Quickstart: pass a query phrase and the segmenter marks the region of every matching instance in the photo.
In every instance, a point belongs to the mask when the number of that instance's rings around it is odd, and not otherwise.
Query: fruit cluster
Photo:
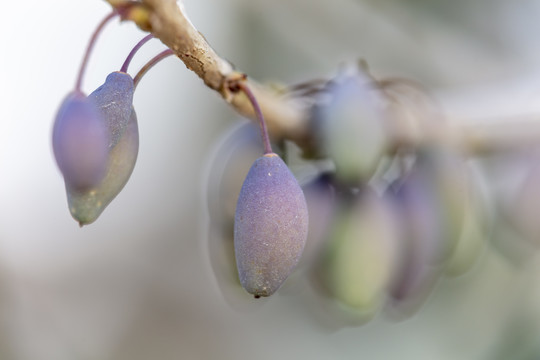
[[[139,48],[154,36],[150,35],[143,38],[134,48],[128,56],[121,69],[108,75],[104,84],[87,96],[81,90],[82,79],[88,58],[99,33],[107,22],[120,13],[115,11],[104,19],[99,25],[89,43],[77,80],[75,88],[64,100],[54,122],[52,141],[54,155],[65,182],[69,210],[76,221],[82,226],[94,222],[113,199],[118,195],[129,179],[136,163],[139,144],[139,136],[137,118],[133,105],[133,95],[138,82],[149,66],[173,52],[168,49],[149,62],[134,79],[127,72],[131,60]]]
[[[481,253],[487,237],[490,221],[481,181],[474,167],[462,156],[443,144],[414,148],[395,146],[390,132],[392,120],[391,83],[385,84],[372,79],[361,70],[354,68],[345,71],[316,89],[292,90],[296,96],[309,96],[312,104],[311,119],[315,141],[308,158],[292,159],[298,163],[315,167],[302,187],[309,215],[308,236],[298,268],[321,299],[326,299],[336,311],[346,313],[347,322],[362,323],[370,319],[383,308],[402,317],[412,314],[423,304],[441,277],[461,275],[471,268]],[[258,149],[256,133],[249,123],[234,130],[218,149],[212,168],[209,202],[212,227],[209,244],[212,265],[226,297],[233,302],[235,277],[233,267],[235,259],[239,269],[241,285],[256,296],[273,292],[291,271],[292,256],[297,256],[299,249],[299,225],[303,226],[304,206],[296,186],[284,179],[274,183],[285,166],[277,155],[263,156],[249,169]],[[409,84],[408,92],[421,96],[421,90]],[[239,194],[238,206],[233,214],[235,196]],[[240,186],[246,173],[245,183]]]
[[[70,212],[81,226],[94,222],[126,184],[134,168],[138,152],[139,138],[137,119],[133,105],[133,96],[137,83],[147,70],[160,60],[171,54],[172,50],[166,50],[156,56],[133,79],[127,72],[131,60],[140,47],[154,36],[148,35],[135,46],[119,71],[110,74],[103,85],[87,96],[81,90],[82,77],[90,53],[99,33],[107,22],[119,13],[117,9],[99,25],[90,42],[74,89],[63,102],[54,122],[52,142],[55,157],[59,168],[64,178]],[[298,182],[278,155],[273,153],[262,113],[253,94],[245,82],[245,77],[240,75],[226,84],[230,92],[243,92],[252,104],[259,118],[265,147],[264,155],[256,161],[246,179],[238,200],[235,221],[235,239],[236,259],[241,283],[245,289],[256,297],[268,296],[275,292],[285,280],[298,262],[307,238],[308,219],[306,202]]]
[[[237,128],[221,146],[211,168],[209,194],[211,222],[209,250],[213,268],[223,293],[229,293],[230,284],[238,285],[256,298],[273,295],[295,270],[306,275],[315,290],[335,308],[357,323],[364,323],[383,308],[404,317],[413,313],[424,303],[441,277],[461,275],[471,268],[482,252],[492,221],[481,178],[466,156],[444,142],[410,146],[400,142],[396,129],[408,129],[410,134],[422,128],[444,128],[434,123],[442,120],[428,96],[414,84],[404,81],[377,81],[357,67],[343,71],[331,80],[290,88],[289,96],[305,99],[310,108],[310,143],[303,159],[286,156],[285,150],[292,148],[279,139],[272,145],[261,109],[244,75],[233,73],[223,85],[225,91],[246,96],[259,121],[260,132],[248,125]],[[74,89],[63,102],[55,120],[52,139],[54,155],[65,182],[70,212],[81,226],[95,221],[126,184],[135,166],[139,142],[137,119],[132,101],[137,84],[148,69],[173,51],[166,50],[156,56],[133,79],[127,72],[130,61],[141,46],[153,37],[149,34],[136,45],[119,71],[110,74],[103,85],[87,96],[81,90],[81,79],[93,45],[104,24],[119,13],[113,13],[102,22],[91,40]],[[540,231],[534,216],[539,192],[535,190],[540,171],[534,168],[516,198],[509,216],[524,235],[538,241]],[[293,159],[314,169],[301,187],[288,165]],[[431,108],[421,114],[415,112],[419,104]]]
[[[390,129],[397,128],[392,122],[403,120],[393,112],[396,100],[392,82],[379,82],[369,77],[364,71],[353,69],[338,76],[327,85],[313,109],[313,117],[319,136],[319,151],[321,156],[331,158],[334,168],[305,186],[312,221],[325,223],[310,234],[308,244],[318,248],[313,278],[318,290],[335,300],[359,322],[367,321],[382,309],[402,317],[411,315],[424,303],[441,276],[458,276],[471,268],[483,249],[489,228],[489,214],[479,178],[470,163],[461,155],[443,143],[433,144],[410,148],[393,141]],[[422,97],[422,90],[408,83],[406,93],[408,97]],[[412,117],[413,127],[430,126],[430,121],[444,121],[434,116],[425,122]],[[317,207],[327,207],[319,221],[313,219]],[[400,113],[406,112],[401,105]]]

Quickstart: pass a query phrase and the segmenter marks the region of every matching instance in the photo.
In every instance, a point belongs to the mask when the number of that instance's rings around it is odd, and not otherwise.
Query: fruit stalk
[[[127,57],[120,70],[120,72],[127,73],[128,68],[134,56],[137,52],[143,45],[154,37],[151,33],[139,41],[131,51]]]
[[[142,78],[152,67],[165,58],[175,53],[171,50],[169,49],[163,51],[147,62],[139,71],[134,78],[134,87],[136,88],[138,84]]]
[[[87,48],[81,64],[75,86],[75,91],[81,92],[82,84],[82,79],[84,75],[89,58],[97,39],[99,35],[107,23],[120,13],[116,10],[107,15],[101,22],[95,30],[87,46]]]
[[[237,85],[240,90],[246,95],[253,107],[255,113],[260,125],[262,140],[263,138],[264,152],[265,155],[273,153],[270,141],[267,126],[263,114],[259,105],[253,93],[250,89],[248,85],[243,81],[239,81]]]

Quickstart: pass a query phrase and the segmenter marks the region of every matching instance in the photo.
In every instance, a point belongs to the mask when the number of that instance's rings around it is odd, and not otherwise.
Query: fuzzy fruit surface
[[[106,120],[110,139],[109,147],[112,148],[119,142],[131,119],[133,101],[134,87],[133,80],[130,75],[120,72],[113,72],[107,76],[105,83],[98,88],[88,96],[89,100],[93,102]]]
[[[257,297],[271,295],[278,289],[290,274],[300,259],[306,241],[308,229],[308,211],[303,192],[294,176],[283,161],[278,155],[271,153],[258,158],[251,168],[244,182],[239,196],[235,215],[234,236],[235,253],[240,281],[245,290]]]
[[[123,134],[115,146],[109,151],[109,159],[106,174],[99,186],[85,191],[79,191],[66,187],[69,209],[74,219],[78,221],[81,226],[89,224],[95,221],[109,204],[120,192],[129,180],[135,166],[138,154],[139,142],[139,137],[137,117],[135,111],[132,109],[129,123]]]
[[[92,104],[103,120],[104,126],[108,135],[106,144],[107,156],[105,174],[101,181],[91,188],[81,189],[71,187],[66,185],[69,209],[74,219],[78,221],[81,226],[94,222],[115,197],[119,194],[129,179],[136,163],[139,145],[139,136],[137,118],[132,104],[134,88],[132,79],[127,73],[113,72],[107,76],[105,83],[89,95],[88,99]]]

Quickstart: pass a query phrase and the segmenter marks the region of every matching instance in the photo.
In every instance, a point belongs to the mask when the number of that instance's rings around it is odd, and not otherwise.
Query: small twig
[[[231,92],[226,85],[238,72],[233,69],[230,63],[220,57],[212,48],[187,17],[182,0],[143,0],[139,2],[116,0],[107,0],[116,10],[131,4],[133,15],[122,18],[134,21],[143,31],[150,31],[177,55],[189,69],[195,72],[209,88],[216,91],[237,111],[244,116],[257,121],[257,114],[248,98],[241,92]],[[527,123],[525,128],[516,131],[500,130],[502,125],[450,126],[451,121],[423,121],[436,115],[429,109],[420,109],[405,98],[404,104],[398,105],[393,115],[398,120],[391,124],[391,140],[394,144],[389,151],[394,151],[401,146],[413,148],[429,144],[442,144],[453,147],[459,152],[469,155],[481,155],[495,151],[517,149],[540,143],[540,125],[538,121]],[[286,96],[247,79],[246,84],[258,102],[272,138],[292,140],[303,149],[309,151],[314,142],[313,128],[310,123],[309,108],[294,96]],[[412,129],[405,123],[399,119],[407,117],[417,119]],[[393,82],[385,81],[379,83],[386,93]],[[517,118],[508,126],[515,130]],[[301,85],[297,90],[304,90]]]

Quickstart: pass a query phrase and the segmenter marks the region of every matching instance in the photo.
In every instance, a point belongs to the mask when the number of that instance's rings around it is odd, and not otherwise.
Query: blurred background
[[[540,359],[540,261],[535,242],[530,242],[507,225],[495,204],[510,202],[539,157],[528,153],[487,160],[481,165],[483,194],[492,227],[470,270],[455,277],[441,277],[415,312],[397,320],[384,311],[377,312],[370,320],[356,324],[315,290],[304,270],[294,274],[274,297],[256,301],[240,291],[216,263],[223,235],[213,231],[208,205],[212,203],[216,154],[233,128],[243,121],[178,60],[170,57],[155,67],[140,84],[133,100],[139,119],[140,141],[139,159],[129,183],[94,224],[80,228],[68,212],[62,177],[55,164],[50,143],[52,123],[62,99],[71,90],[90,34],[111,8],[102,0],[9,2],[0,25],[4,37],[0,67],[0,360],[238,359],[514,359]],[[452,121],[483,122],[510,115],[540,114],[540,37],[540,1],[536,0],[384,0],[273,0],[185,0],[185,7],[192,21],[219,53],[258,81],[290,84],[332,76],[344,62],[365,58],[374,77],[408,77],[424,85]],[[130,49],[144,34],[133,25],[113,22],[101,33],[82,86],[89,93],[103,82],[107,73],[119,69]],[[131,66],[132,74],[164,47],[155,39],[138,53]],[[291,167],[303,183],[315,173],[303,164]],[[534,203],[528,211],[534,224]]]

